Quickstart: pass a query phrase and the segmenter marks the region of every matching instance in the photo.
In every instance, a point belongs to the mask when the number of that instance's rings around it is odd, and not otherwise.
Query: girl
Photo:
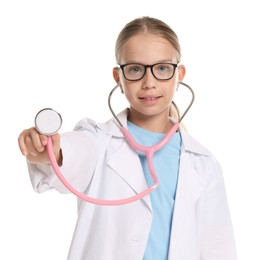
[[[236,260],[234,239],[221,169],[219,164],[210,152],[190,136],[183,128],[179,126],[179,130],[163,148],[155,153],[153,163],[161,185],[148,196],[131,204],[119,206],[102,206],[79,201],[77,222],[68,256],[70,260],[213,260]],[[113,76],[129,103],[129,107],[117,115],[123,125],[127,128],[138,143],[147,146],[156,144],[166,135],[178,118],[178,113],[171,105],[175,92],[185,75],[185,67],[180,65],[181,53],[177,36],[169,26],[160,20],[148,17],[142,17],[129,22],[121,31],[116,42],[115,53],[118,66],[113,69]],[[53,135],[53,143],[56,158],[62,172],[75,188],[95,198],[114,199],[129,197],[146,189],[151,183],[146,157],[140,152],[134,151],[126,141],[115,119],[112,119],[105,123],[97,123],[89,119],[83,119],[76,126],[73,132]],[[46,151],[47,137],[38,133],[35,128],[23,130],[18,139],[21,152],[26,156],[30,175],[34,189],[41,192],[54,188],[61,192],[68,192],[53,172]]]

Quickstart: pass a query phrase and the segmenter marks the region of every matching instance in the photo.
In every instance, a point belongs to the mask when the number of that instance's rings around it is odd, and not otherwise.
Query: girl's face
[[[115,81],[121,85],[121,90],[125,95],[130,105],[130,117],[138,117],[142,118],[164,116],[168,122],[169,115],[169,111],[176,89],[178,85],[178,81],[182,80],[185,74],[185,69],[182,65],[176,68],[174,76],[168,80],[159,80],[155,78],[151,72],[151,68],[147,68],[146,72],[143,78],[137,81],[130,81],[126,79],[123,74],[122,69],[114,68],[113,73]],[[158,63],[177,63],[178,53],[168,41],[158,36],[151,34],[139,34],[130,38],[125,44],[121,53],[120,64],[137,63],[145,65],[152,65]]]

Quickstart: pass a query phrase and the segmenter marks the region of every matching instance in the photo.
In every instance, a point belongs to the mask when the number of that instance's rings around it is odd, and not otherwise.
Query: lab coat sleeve
[[[65,178],[78,190],[81,192],[85,191],[90,181],[95,169],[98,153],[99,148],[98,147],[97,137],[87,131],[73,131],[61,135],[61,147],[63,156],[63,160],[62,165],[60,169]],[[28,167],[31,181],[33,187],[35,191],[39,192],[43,192],[51,189],[55,189],[62,193],[68,193],[68,191],[58,178],[50,165],[43,165],[41,164],[37,165],[28,163]]]
[[[224,182],[221,168],[219,164],[215,161],[216,173],[216,177],[208,186],[203,196],[203,209],[204,207],[203,213],[201,217],[202,222],[201,225],[202,229],[201,244],[201,256],[200,260],[237,260],[236,254],[235,243],[232,224],[227,200]]]

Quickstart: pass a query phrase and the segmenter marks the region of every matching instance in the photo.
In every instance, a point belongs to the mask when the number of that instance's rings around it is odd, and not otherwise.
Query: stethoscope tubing
[[[50,135],[48,138],[47,149],[49,158],[53,169],[59,179],[68,190],[75,195],[80,199],[84,201],[99,205],[108,206],[112,206],[128,204],[141,199],[145,196],[147,195],[155,189],[159,185],[156,183],[147,189],[140,193],[131,197],[120,199],[113,200],[109,200],[99,199],[88,196],[85,194],[79,191],[71,185],[61,172],[56,160],[55,156],[53,152],[53,148],[52,139]]]
[[[71,185],[61,172],[55,156],[53,150],[52,136],[48,136],[47,150],[50,161],[53,169],[59,179],[68,190],[75,195],[80,199],[94,204],[106,206],[111,206],[127,204],[134,202],[141,199],[150,193],[158,187],[159,183],[158,179],[153,167],[152,162],[153,157],[154,153],[163,147],[170,139],[174,134],[178,128],[180,124],[176,123],[164,138],[160,142],[153,146],[143,146],[137,143],[126,128],[122,126],[121,130],[125,137],[133,148],[142,152],[146,154],[148,161],[148,166],[152,177],[155,183],[149,187],[145,190],[131,197],[126,198],[122,199],[110,200],[99,199],[91,197],[79,191]]]
[[[52,136],[48,136],[47,151],[52,167],[54,171],[59,179],[68,190],[75,195],[80,199],[84,201],[99,205],[108,206],[112,206],[128,204],[136,201],[141,199],[150,193],[158,187],[159,181],[154,169],[153,164],[153,159],[154,153],[162,148],[171,138],[175,134],[179,127],[181,121],[188,111],[193,103],[194,99],[194,93],[190,86],[182,82],[178,82],[185,86],[190,90],[192,94],[192,98],[190,103],[188,107],[179,119],[161,141],[156,144],[152,146],[143,146],[137,143],[126,128],[122,124],[113,110],[111,104],[111,97],[113,93],[119,86],[115,86],[110,93],[108,98],[108,102],[109,108],[115,119],[118,123],[121,131],[131,147],[134,149],[144,153],[146,155],[148,163],[148,167],[154,182],[153,184],[143,191],[137,194],[130,197],[119,199],[111,200],[103,199],[99,199],[92,197],[88,196],[74,188],[64,176],[61,172],[55,156],[53,150]]]

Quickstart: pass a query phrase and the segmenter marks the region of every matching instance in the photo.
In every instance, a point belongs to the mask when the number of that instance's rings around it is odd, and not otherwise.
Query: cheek
[[[135,82],[131,82],[127,81],[126,83],[126,80],[124,78],[120,78],[120,87],[123,93],[128,97],[130,97],[134,95],[136,91],[139,87],[139,85]]]
[[[122,92],[125,96],[125,97],[130,104],[134,102],[135,102],[136,94],[135,89],[132,87],[128,85],[126,87],[124,84],[120,87],[122,88]]]
[[[122,87],[122,92],[125,96],[128,101],[130,101],[132,98],[132,92],[130,92],[128,88],[124,87]]]
[[[178,81],[178,77],[177,79],[176,74],[172,80],[171,85],[172,86],[168,86],[171,88],[170,94],[171,92],[172,97],[174,97],[178,88],[179,84]]]
[[[118,75],[119,77],[119,81],[121,85],[124,85],[125,83],[125,79],[121,70],[120,70]]]
[[[168,90],[167,93],[168,91],[168,96],[172,98],[174,98],[177,88],[177,83],[174,82],[168,86]]]
[[[172,90],[172,96],[174,97],[176,93],[177,87],[175,85],[174,88]]]

